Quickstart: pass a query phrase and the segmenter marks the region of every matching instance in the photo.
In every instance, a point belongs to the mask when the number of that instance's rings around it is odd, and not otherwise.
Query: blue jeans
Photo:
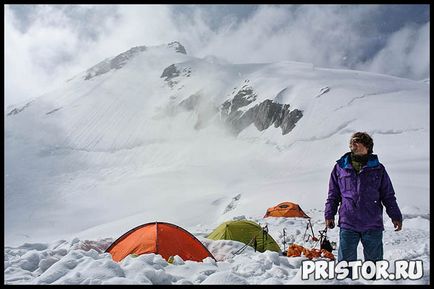
[[[371,230],[364,232],[357,232],[350,230],[341,228],[339,234],[340,242],[338,252],[338,261],[357,261],[357,248],[360,240],[362,243],[363,247],[364,261],[372,261],[374,262],[383,259],[383,242],[382,244],[383,230]],[[350,277],[352,273],[351,268],[350,269]]]

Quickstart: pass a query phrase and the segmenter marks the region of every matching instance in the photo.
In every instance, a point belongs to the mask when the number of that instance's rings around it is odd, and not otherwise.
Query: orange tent
[[[305,214],[298,204],[297,204],[290,202],[284,202],[268,209],[264,217],[295,217],[310,218],[309,216]]]
[[[118,262],[130,254],[134,254],[138,255],[150,253],[160,254],[164,259],[168,260],[170,256],[178,255],[184,260],[191,260],[201,262],[204,258],[209,257],[215,259],[205,246],[199,240],[186,230],[178,226],[169,223],[161,222],[154,222],[141,225],[132,229],[123,235],[110,245],[110,247],[105,251],[111,254],[114,261]]]

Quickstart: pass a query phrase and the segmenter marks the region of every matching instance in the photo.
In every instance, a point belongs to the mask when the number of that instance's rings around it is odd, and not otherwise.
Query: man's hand
[[[333,229],[335,226],[335,224],[334,219],[326,219],[325,222],[327,228]]]
[[[402,221],[396,220],[392,220],[392,222],[395,228],[395,231],[400,231],[402,228]]]

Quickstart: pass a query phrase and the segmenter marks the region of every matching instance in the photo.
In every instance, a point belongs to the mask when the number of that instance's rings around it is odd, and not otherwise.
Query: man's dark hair
[[[351,137],[350,142],[354,141],[362,144],[367,148],[368,152],[368,154],[372,154],[373,152],[373,147],[374,145],[372,137],[367,133],[365,132],[355,132]]]

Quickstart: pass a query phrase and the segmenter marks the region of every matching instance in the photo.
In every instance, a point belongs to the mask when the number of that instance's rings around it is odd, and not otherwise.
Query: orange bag
[[[287,256],[290,257],[296,257],[301,256],[302,253],[304,249],[302,246],[295,244],[291,244],[293,245],[290,245],[287,251]]]
[[[310,259],[317,258],[321,257],[321,251],[319,249],[315,249],[315,248],[310,250],[306,249],[306,251],[305,256]]]
[[[295,244],[291,244],[293,245],[290,245],[287,251],[287,257],[298,257],[302,255],[302,254],[309,259],[317,258],[324,257],[322,258],[327,258],[333,260],[335,259],[334,255],[330,252],[324,249],[318,249],[312,248],[314,249],[308,249],[302,246]]]
[[[325,258],[327,258],[331,260],[335,260],[335,258],[333,254],[333,253],[330,252],[324,249],[321,249],[322,255]]]

